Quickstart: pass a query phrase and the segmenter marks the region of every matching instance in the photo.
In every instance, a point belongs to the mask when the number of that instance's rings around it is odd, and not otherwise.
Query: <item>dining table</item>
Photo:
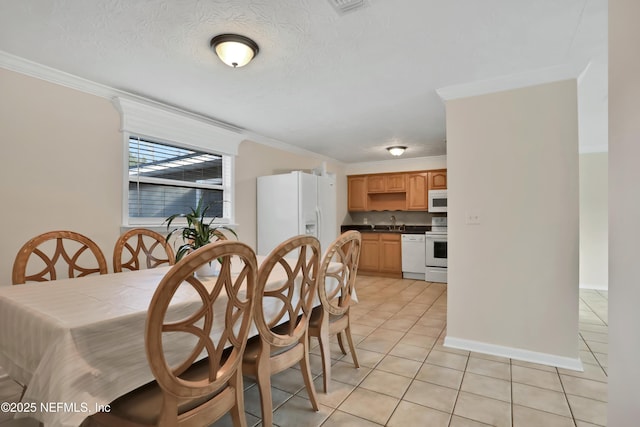
[[[150,302],[158,284],[171,267],[159,268],[34,283],[16,286],[0,286],[0,364],[14,380],[27,387],[14,417],[33,417],[47,426],[77,427],[87,417],[101,409],[120,396],[154,379],[147,360],[145,345],[145,323]],[[167,315],[180,316],[180,311],[189,312],[201,301],[194,290],[187,290],[175,294]],[[185,333],[165,341],[165,354],[173,354],[176,358],[193,348],[195,338]],[[276,287],[287,279],[284,271],[273,270],[266,287]],[[221,333],[225,325],[214,320],[212,335]],[[215,304],[226,304],[225,295],[219,297]],[[253,323],[250,336],[258,335],[257,329]],[[264,309],[276,313],[279,307],[272,306]],[[202,280],[206,287],[207,282],[215,283],[215,278]],[[264,261],[265,256],[258,256],[258,264]],[[314,305],[320,304],[316,294]]]

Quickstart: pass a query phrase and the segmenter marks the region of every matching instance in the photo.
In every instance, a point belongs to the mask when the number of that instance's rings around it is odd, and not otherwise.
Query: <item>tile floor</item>
[[[589,427],[606,425],[608,309],[607,292],[586,290],[580,291],[580,354],[586,370],[578,372],[480,354],[454,350],[442,346],[446,321],[446,285],[418,281],[359,276],[357,289],[360,302],[353,309],[352,331],[361,367],[355,370],[350,354],[343,355],[335,342],[332,348],[333,367],[331,389],[327,395],[322,392],[321,365],[317,340],[313,342],[312,366],[320,405],[319,412],[312,411],[299,370],[292,368],[272,377],[274,416],[274,424],[280,427],[388,426],[393,427],[426,426],[469,427],[480,426],[547,427],[562,426]],[[248,426],[261,425],[258,389],[248,378],[245,383],[245,398]],[[8,379],[0,380],[0,401],[10,397],[15,390]],[[216,423],[216,427],[232,425],[228,416]]]

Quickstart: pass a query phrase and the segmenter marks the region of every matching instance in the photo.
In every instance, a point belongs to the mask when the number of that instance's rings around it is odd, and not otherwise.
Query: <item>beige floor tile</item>
[[[376,327],[376,328],[385,322],[387,320],[384,318],[374,318],[368,315],[368,314],[351,321],[354,324],[359,324],[371,326]]]
[[[245,411],[250,414],[256,416],[254,417],[262,418],[259,390],[257,386],[254,386],[244,392],[245,402]],[[272,397],[272,408],[274,409],[279,407],[293,396],[291,393],[286,392],[274,387],[271,388]]]
[[[391,318],[384,323],[379,327],[392,330],[406,332],[415,324],[415,320],[407,319],[397,319]]]
[[[319,411],[314,411],[309,400],[294,396],[274,412],[273,417],[273,423],[281,427],[319,427],[329,416],[334,409],[319,404]]]
[[[391,373],[376,369],[375,369],[360,383],[359,387],[398,398],[401,398],[411,383],[411,378]]]
[[[511,405],[505,402],[465,392],[460,392],[453,413],[459,416],[481,422],[498,427],[511,426]]]
[[[593,353],[597,360],[599,364],[600,365],[605,368],[608,367],[608,355],[606,354],[594,352],[595,353]]]
[[[376,423],[384,425],[388,421],[399,402],[399,399],[364,389],[358,388],[339,406],[340,410]]]
[[[595,353],[599,353],[608,354],[608,344],[598,342],[594,341],[587,341],[588,348],[593,352]]]
[[[459,370],[464,371],[467,364],[468,357],[458,354],[440,351],[432,350],[427,357],[426,362],[440,366],[446,367]]]
[[[418,404],[449,413],[452,412],[458,393],[456,390],[434,384],[424,382],[418,380],[414,380],[404,396],[403,400]]]
[[[316,391],[316,395],[319,403],[332,408],[337,408],[357,386],[332,380],[330,384],[328,393],[324,393],[323,384],[323,377],[321,376],[314,380],[314,384]],[[309,399],[307,390],[304,388],[296,395],[303,398]]]
[[[463,378],[464,372],[449,368],[439,366],[428,363],[424,363],[416,376],[416,379],[454,389],[459,389]]]
[[[386,329],[382,326],[371,333],[367,338],[381,339],[389,341],[393,341],[395,343],[399,341],[405,334],[405,332],[398,331]]]
[[[432,348],[436,340],[434,337],[429,337],[425,335],[408,333],[400,339],[399,343],[406,344],[414,346],[428,349]]]
[[[371,368],[366,367],[362,366],[359,368],[354,367],[353,363],[348,363],[340,361],[332,366],[331,380],[339,381],[347,384],[356,385],[360,383],[370,372]]]
[[[483,375],[505,380],[511,380],[511,375],[510,370],[511,368],[509,364],[482,359],[474,358],[470,357],[467,366],[467,372]]]
[[[603,343],[608,343],[608,334],[606,333],[602,333],[587,331],[582,331],[584,332],[580,332],[580,333],[585,340],[586,341],[593,341]]]
[[[570,395],[566,395],[575,419],[602,426],[605,426],[607,422],[607,404],[599,401],[582,397]]]
[[[361,367],[366,367],[373,368],[384,358],[385,354],[377,352],[367,350],[360,348],[356,348],[356,354],[358,358],[359,363]],[[349,360],[344,360],[342,361],[346,362]]]
[[[564,417],[546,412],[533,409],[518,405],[513,405],[513,427],[575,427],[572,419],[568,417]]]
[[[450,423],[449,427],[485,427],[490,425],[456,415],[453,415]]]
[[[582,421],[578,420],[574,420],[576,421],[576,427],[602,427],[604,426],[599,426],[595,424],[589,423]]]
[[[424,326],[420,324],[416,324],[408,330],[408,332],[437,338],[442,334],[444,328],[436,327],[432,327]]]
[[[405,401],[401,401],[387,424],[388,427],[448,427],[451,414],[415,404]]]
[[[271,377],[271,385],[283,391],[285,391],[291,394],[295,394],[301,389],[305,387],[304,381],[301,370],[293,368],[289,368]]]
[[[467,372],[464,377],[460,390],[507,402],[511,402],[511,382],[503,380]]]
[[[559,376],[556,372],[548,372],[521,366],[512,366],[512,381],[520,383],[539,387],[557,391],[563,391]]]
[[[233,422],[229,412],[220,419],[211,425],[210,427],[234,427]],[[246,413],[245,416],[246,416],[247,426],[252,426],[256,425],[260,422],[260,418],[253,416],[252,414]],[[0,424],[0,426],[5,427],[10,427],[3,424]]]
[[[352,334],[360,335],[363,336],[367,336],[375,330],[376,328],[375,326],[360,324],[361,323],[356,323],[352,321],[351,326],[351,330]]]
[[[580,358],[583,363],[584,364],[599,365],[599,364],[594,355],[590,350],[580,350],[579,353]]]
[[[575,395],[605,402],[608,402],[608,386],[606,383],[564,375],[561,375],[561,379],[565,393]]]
[[[608,381],[608,377],[600,366],[587,364],[583,364],[584,371],[577,371],[566,369],[558,368],[558,372],[562,375],[574,376],[575,377],[595,380],[597,381],[606,382]]]
[[[337,410],[326,420],[322,427],[378,427],[382,425],[380,424],[374,423],[359,417]]]
[[[414,377],[422,365],[420,362],[390,355],[388,355],[377,365],[376,369],[381,370],[410,378]]]
[[[394,347],[389,353],[389,354],[400,357],[417,361],[422,362],[425,360],[430,350],[429,348],[425,348],[411,345],[400,342],[394,346]]]
[[[393,340],[376,337],[370,335],[357,345],[357,349],[363,349],[376,352],[385,354],[393,348],[397,342],[396,340]]]
[[[444,337],[440,337],[436,342],[436,343],[433,348],[433,350],[449,353],[461,355],[469,357],[470,353],[469,351],[459,349],[443,345]]]
[[[587,331],[603,333],[608,333],[608,326],[604,325],[598,325],[586,323],[580,323],[579,326],[580,331]]]
[[[512,382],[512,393],[513,403],[531,408],[549,412],[562,416],[571,417],[571,413],[568,406],[566,397],[564,393],[554,391]]]

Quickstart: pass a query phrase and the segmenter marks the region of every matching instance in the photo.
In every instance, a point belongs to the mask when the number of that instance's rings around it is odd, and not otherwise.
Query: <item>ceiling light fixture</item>
[[[234,68],[241,67],[249,63],[259,52],[259,47],[254,41],[247,37],[235,34],[221,34],[216,36],[211,40],[210,45],[220,59],[226,64]]]
[[[387,149],[391,155],[395,156],[399,156],[402,155],[407,148],[406,146],[391,146],[393,147],[388,147]]]

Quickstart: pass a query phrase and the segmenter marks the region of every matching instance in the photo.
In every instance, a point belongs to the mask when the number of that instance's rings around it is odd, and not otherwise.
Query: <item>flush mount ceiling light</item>
[[[399,156],[402,155],[407,148],[406,146],[390,146],[392,147],[387,147],[387,149],[391,155],[395,156]]]
[[[259,52],[259,47],[254,41],[245,36],[234,34],[221,34],[216,36],[211,40],[210,45],[220,59],[226,64],[235,68],[244,66],[252,60]]]

